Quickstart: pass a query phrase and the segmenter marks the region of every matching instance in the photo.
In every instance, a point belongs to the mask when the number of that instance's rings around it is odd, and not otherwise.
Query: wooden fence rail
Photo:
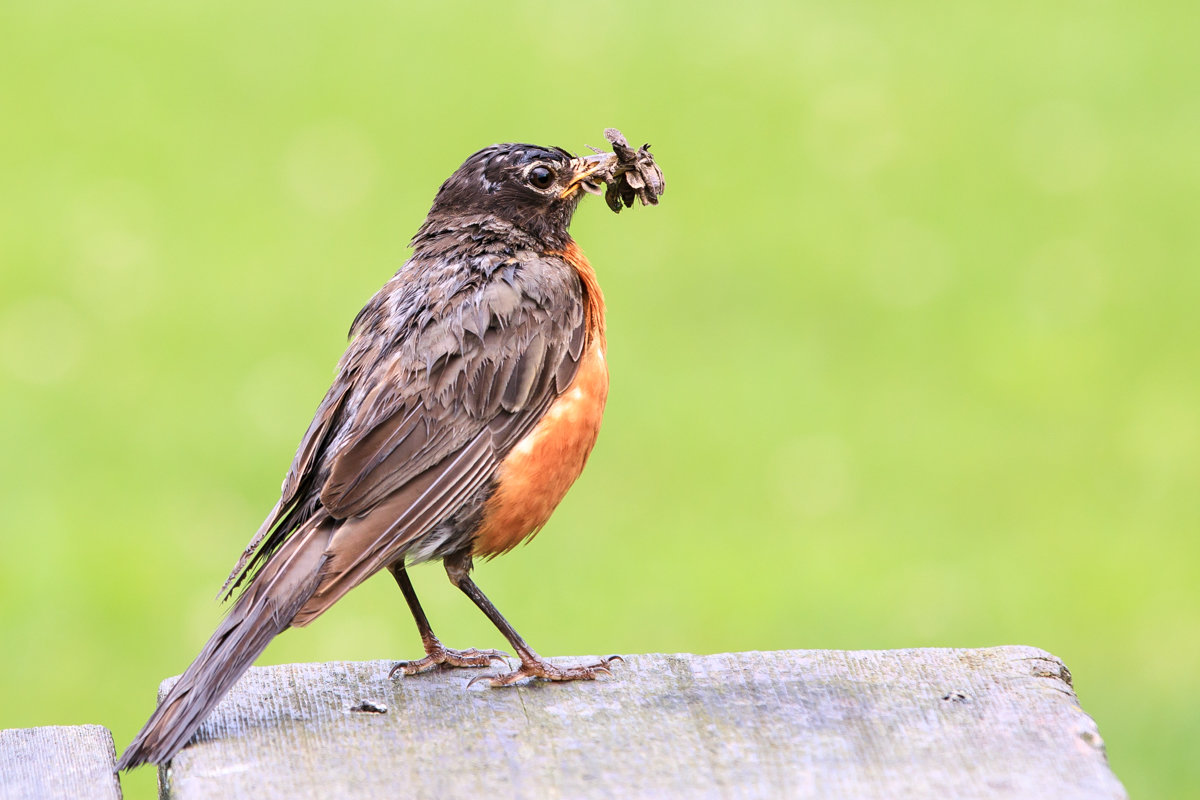
[[[1096,724],[1079,706],[1066,667],[1056,657],[1035,648],[1015,646],[983,649],[925,649],[890,651],[785,651],[706,655],[638,655],[615,667],[615,677],[586,683],[530,685],[504,690],[465,686],[473,671],[449,671],[389,680],[390,662],[299,664],[251,669],[171,765],[159,773],[164,797],[182,800],[217,798],[555,798],[973,798],[1122,799],[1127,795],[1109,768]],[[0,739],[0,760],[6,779],[11,756]]]

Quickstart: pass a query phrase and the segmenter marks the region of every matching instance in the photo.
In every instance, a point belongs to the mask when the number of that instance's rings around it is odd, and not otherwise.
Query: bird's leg
[[[520,668],[506,674],[491,676],[481,676],[471,681],[486,680],[494,687],[513,685],[526,679],[535,678],[550,681],[592,680],[601,674],[611,675],[609,665],[618,660],[623,661],[620,656],[610,656],[591,666],[558,667],[540,657],[523,639],[470,578],[469,573],[473,565],[469,549],[445,557],[443,561],[449,579],[470,598],[507,639],[516,652],[521,662]]]
[[[403,661],[396,664],[390,672],[388,677],[394,677],[399,671],[407,676],[431,670],[436,667],[479,667],[488,666],[493,659],[503,661],[507,654],[500,651],[471,649],[459,651],[446,648],[436,637],[420,604],[403,563],[397,563],[389,568],[404,596],[416,623],[426,654],[424,658],[413,661]]]

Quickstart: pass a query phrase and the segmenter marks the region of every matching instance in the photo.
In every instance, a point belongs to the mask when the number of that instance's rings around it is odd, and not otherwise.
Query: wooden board
[[[115,773],[115,751],[111,733],[100,725],[82,725],[0,730],[0,799],[12,800],[121,800],[121,791]]]
[[[786,651],[707,655],[638,655],[615,667],[615,677],[588,683],[530,685],[514,689],[464,688],[474,671],[447,671],[390,680],[391,662],[304,664],[252,669],[162,776],[169,797],[181,800],[219,797],[304,798],[664,798],[1037,798],[1126,798],[1123,788],[1109,769],[1096,725],[1079,706],[1065,665],[1045,651],[1020,646],[983,649],[927,649],[892,651]]]

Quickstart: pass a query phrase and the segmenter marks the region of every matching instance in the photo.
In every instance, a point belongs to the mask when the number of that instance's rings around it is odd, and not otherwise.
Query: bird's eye
[[[528,174],[529,182],[535,187],[539,189],[546,189],[551,185],[554,179],[554,174],[548,167],[538,165],[531,169]]]

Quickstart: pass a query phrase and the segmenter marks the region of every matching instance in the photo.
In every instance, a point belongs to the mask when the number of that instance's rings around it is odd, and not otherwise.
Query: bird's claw
[[[509,673],[497,675],[479,675],[467,683],[468,688],[484,680],[492,687],[501,687],[514,685],[532,679],[554,682],[562,682],[580,680],[595,680],[600,674],[612,676],[610,665],[618,661],[624,664],[624,659],[618,655],[611,655],[594,664],[586,666],[560,667],[536,657],[523,659],[520,667]]]
[[[398,662],[389,672],[389,678],[394,678],[398,673],[408,676],[419,674],[438,668],[474,668],[490,666],[493,660],[505,662],[509,654],[494,649],[482,650],[473,648],[464,650],[455,650],[439,646],[434,648],[422,659]]]

